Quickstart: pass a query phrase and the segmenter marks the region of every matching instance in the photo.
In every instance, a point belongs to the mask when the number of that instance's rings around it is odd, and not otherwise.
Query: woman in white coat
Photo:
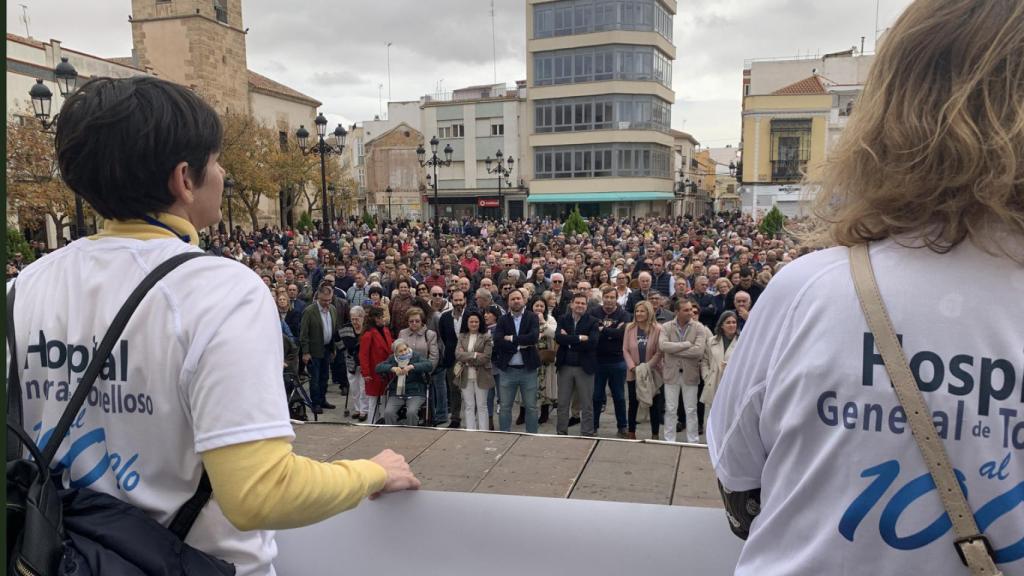
[[[704,387],[700,400],[705,406],[705,414],[709,414],[713,400],[725,369],[731,356],[738,338],[738,323],[736,313],[732,311],[724,311],[720,317],[717,323],[714,335],[710,338],[701,365],[701,373],[704,383]]]

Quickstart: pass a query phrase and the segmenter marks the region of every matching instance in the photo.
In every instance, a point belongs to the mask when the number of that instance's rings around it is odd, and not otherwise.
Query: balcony
[[[798,160],[772,160],[772,183],[796,183],[801,181],[806,170],[807,162]]]

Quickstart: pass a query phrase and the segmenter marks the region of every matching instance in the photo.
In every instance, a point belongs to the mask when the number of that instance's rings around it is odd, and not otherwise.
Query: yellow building
[[[666,214],[674,199],[673,158],[674,137],[670,134],[672,102],[676,101],[672,86],[672,64],[676,56],[672,28],[676,0],[526,0],[527,71],[526,152],[521,168],[529,186],[529,214],[539,216],[562,216],[578,204],[583,215],[613,215],[621,217],[654,213]]]
[[[751,196],[751,213],[762,214],[776,204],[787,215],[801,214],[800,201],[803,191],[801,183],[809,165],[825,159],[829,119],[833,101],[824,79],[815,75],[780,89],[768,95],[746,96],[743,105],[743,150],[742,179],[745,189]]]

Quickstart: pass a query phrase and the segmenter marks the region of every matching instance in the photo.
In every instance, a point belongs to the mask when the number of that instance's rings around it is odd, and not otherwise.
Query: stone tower
[[[246,33],[243,26],[241,0],[133,0],[131,21],[135,62],[142,67],[150,67],[161,77],[193,88],[223,112],[228,109],[244,113],[248,111],[248,77],[246,57]]]

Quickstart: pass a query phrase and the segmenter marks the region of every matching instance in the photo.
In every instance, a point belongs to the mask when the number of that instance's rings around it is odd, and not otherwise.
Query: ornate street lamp
[[[325,142],[327,121],[323,114],[319,113],[314,121],[317,133],[317,141],[311,147],[308,142],[310,134],[301,124],[296,133],[299,148],[304,155],[314,154],[320,157],[322,204],[322,234],[324,242],[328,239],[330,234],[327,199],[326,162],[326,157],[333,155],[341,155],[344,149],[347,132],[339,123],[333,133],[334,145]]]
[[[229,223],[229,239],[233,237],[234,234],[233,219],[232,200],[234,195],[235,181],[230,177],[226,177],[224,180],[224,196],[227,200]]]
[[[55,133],[59,114],[53,116],[52,121],[50,117],[52,104],[52,92],[44,83],[44,79],[37,79],[35,84],[31,87],[29,94],[32,103],[34,116],[40,121],[43,131],[51,134]],[[64,100],[77,89],[78,73],[67,57],[62,57],[61,62],[56,65],[53,72],[60,94]],[[75,193],[75,220],[74,239],[83,237],[85,233],[84,211],[81,197]]]
[[[505,220],[505,213],[502,190],[502,185],[504,180],[505,186],[511,188],[511,182],[510,178],[513,170],[514,160],[511,156],[506,159],[500,149],[496,153],[496,164],[492,170],[492,159],[488,155],[485,159],[485,168],[488,174],[498,174],[499,218]]]
[[[433,173],[432,183],[434,192],[434,233],[437,253],[440,254],[440,235],[439,212],[437,166],[450,166],[452,162],[452,156],[453,150],[450,144],[446,145],[443,151],[444,155],[444,160],[440,159],[437,154],[437,149],[439,142],[437,137],[433,136],[429,142],[431,147],[431,157],[426,159],[426,152],[422,144],[418,146],[416,151],[421,167],[431,166]]]

